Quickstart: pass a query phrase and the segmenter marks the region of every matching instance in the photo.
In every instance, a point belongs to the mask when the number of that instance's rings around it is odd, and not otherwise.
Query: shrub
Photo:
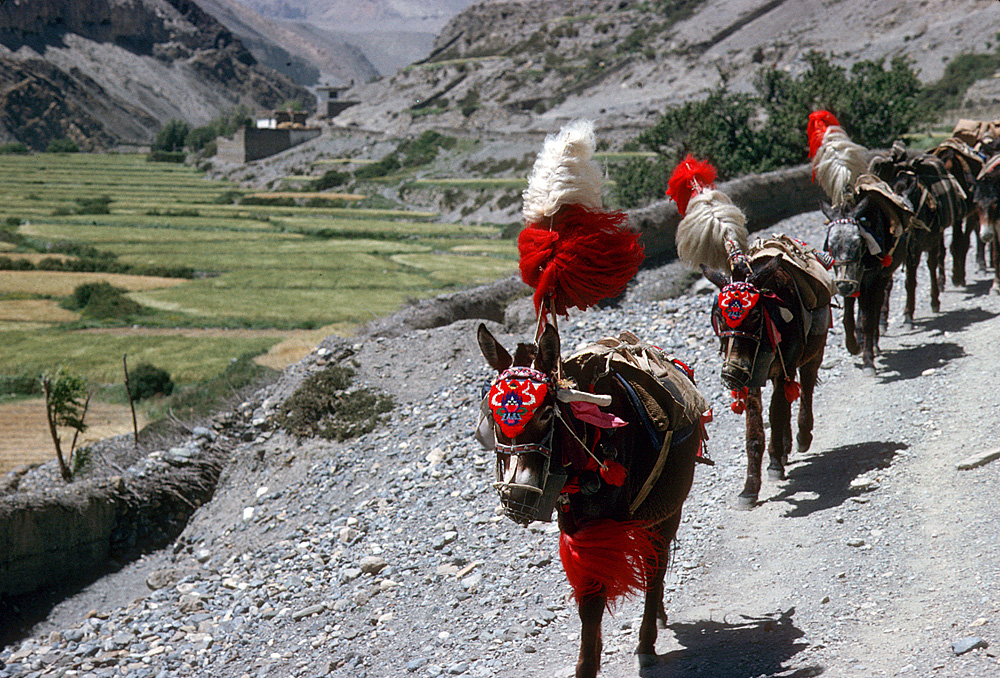
[[[110,214],[111,197],[107,195],[103,195],[96,197],[86,197],[76,198],[77,207],[74,209],[74,213],[79,215],[92,214]]]
[[[11,142],[9,143],[0,144],[0,154],[28,154],[30,150],[27,145],[21,142]]]
[[[393,404],[391,398],[367,388],[351,389],[354,372],[347,367],[333,366],[306,378],[293,395],[287,399],[280,409],[276,418],[277,424],[290,433],[299,437],[318,436],[328,439],[343,440],[369,432],[375,428],[382,414],[391,411]]]
[[[141,305],[125,296],[125,290],[115,287],[104,281],[92,283],[86,283],[76,287],[68,304],[69,308],[80,311],[86,317],[101,319],[124,319],[141,313],[143,309]]]
[[[180,418],[189,420],[209,415],[223,408],[225,404],[239,397],[240,391],[258,384],[275,374],[275,370],[258,365],[254,360],[254,354],[247,353],[231,360],[225,371],[221,375],[174,392],[170,399],[169,408],[174,415]]]
[[[186,139],[191,130],[189,125],[185,122],[177,119],[172,119],[166,123],[157,134],[151,146],[152,151],[176,152],[183,151]]]
[[[28,396],[39,395],[43,392],[39,374],[32,374],[22,373],[17,375],[0,375],[0,396]]]
[[[60,139],[55,139],[49,142],[46,149],[46,152],[51,153],[76,153],[80,151],[79,147],[76,142],[71,139],[65,138]]]
[[[342,186],[350,182],[352,178],[351,173],[339,171],[334,169],[329,169],[320,178],[312,182],[312,190],[319,191]]]
[[[174,384],[169,373],[165,370],[154,366],[148,363],[141,363],[129,373],[129,393],[131,400],[137,401],[158,395],[165,396],[172,395]]]
[[[147,156],[147,160],[153,162],[164,162],[183,163],[186,159],[186,153],[183,151],[168,151],[156,150],[150,152]]]
[[[614,181],[613,195],[618,207],[628,209],[647,204],[654,200],[664,198],[665,184],[669,171],[665,157],[661,155],[654,159],[640,158],[629,159],[625,163],[613,165],[609,168],[609,172]]]
[[[378,178],[386,176],[400,169],[401,166],[398,157],[395,153],[391,153],[377,162],[362,166],[354,171],[355,178],[364,180]]]

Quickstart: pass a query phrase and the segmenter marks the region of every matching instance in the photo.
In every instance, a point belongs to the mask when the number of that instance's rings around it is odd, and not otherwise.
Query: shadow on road
[[[851,487],[851,483],[855,478],[875,469],[887,468],[899,450],[907,448],[906,444],[895,442],[873,441],[838,447],[821,453],[812,454],[800,460],[792,458],[793,465],[787,472],[787,478],[781,492],[767,501],[773,502],[782,501],[793,507],[784,515],[788,517],[801,517],[842,504],[851,497],[864,494],[865,490]],[[809,498],[797,497],[801,493],[809,493]]]
[[[891,373],[878,377],[882,383],[888,383],[920,377],[925,370],[932,368],[939,368],[951,361],[964,357],[966,353],[964,349],[957,344],[949,342],[924,344],[892,350],[883,351],[882,358],[886,366]]]
[[[662,663],[639,671],[642,678],[752,678],[760,676],[779,678],[805,678],[822,675],[823,667],[815,666],[793,669],[784,666],[791,658],[809,646],[803,639],[805,633],[794,625],[793,619],[795,608],[784,611],[761,617],[742,616],[735,622],[707,620],[684,623],[672,623],[667,625],[684,649],[670,652],[658,656]]]
[[[971,325],[996,318],[998,314],[981,308],[972,308],[970,309],[958,309],[946,311],[923,318],[914,320],[914,326],[922,330],[955,332],[967,330]]]

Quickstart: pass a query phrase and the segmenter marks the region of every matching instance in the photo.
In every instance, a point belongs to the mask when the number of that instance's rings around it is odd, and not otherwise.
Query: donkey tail
[[[730,271],[726,241],[732,242],[740,252],[746,252],[748,236],[745,216],[727,195],[716,189],[704,189],[689,201],[686,214],[678,225],[675,238],[679,258],[687,265],[695,267],[703,264],[711,268]]]

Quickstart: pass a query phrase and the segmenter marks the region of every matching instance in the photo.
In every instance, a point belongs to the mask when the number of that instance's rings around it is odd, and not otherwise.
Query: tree
[[[178,152],[183,151],[186,139],[190,131],[190,126],[186,122],[176,119],[171,119],[164,126],[157,134],[152,145],[152,151],[171,152]]]
[[[77,435],[87,429],[84,421],[90,398],[83,378],[63,372],[60,368],[54,375],[42,375],[41,382],[45,399],[46,413],[50,434],[52,438],[63,479],[68,482],[73,478],[70,468]],[[64,457],[58,432],[60,426],[72,428],[76,431],[69,453],[68,459]]]

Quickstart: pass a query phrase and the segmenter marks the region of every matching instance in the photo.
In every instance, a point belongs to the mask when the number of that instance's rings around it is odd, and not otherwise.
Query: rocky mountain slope
[[[308,107],[314,105],[313,95],[290,79],[260,65],[230,31],[195,4],[181,0],[14,0],[0,5],[0,141],[19,141],[41,150],[53,139],[72,138],[84,150],[148,144],[162,123],[175,117],[196,125],[205,123],[223,111],[244,103],[253,109],[275,107],[288,100],[300,100]]]
[[[642,2],[637,0],[482,0],[458,15],[439,33],[428,61],[350,93],[364,103],[341,114],[338,122],[370,129],[401,131],[416,125],[498,129],[557,129],[564,119],[590,117],[605,129],[647,125],[664,107],[698,97],[725,80],[735,90],[748,88],[761,64],[796,71],[804,68],[803,56],[812,49],[831,54],[836,63],[848,66],[856,61],[903,55],[911,59],[925,82],[938,79],[950,58],[964,52],[988,52],[997,48],[1000,4],[978,0],[948,0],[933,3],[913,0],[873,3],[863,0],[701,0]]]

